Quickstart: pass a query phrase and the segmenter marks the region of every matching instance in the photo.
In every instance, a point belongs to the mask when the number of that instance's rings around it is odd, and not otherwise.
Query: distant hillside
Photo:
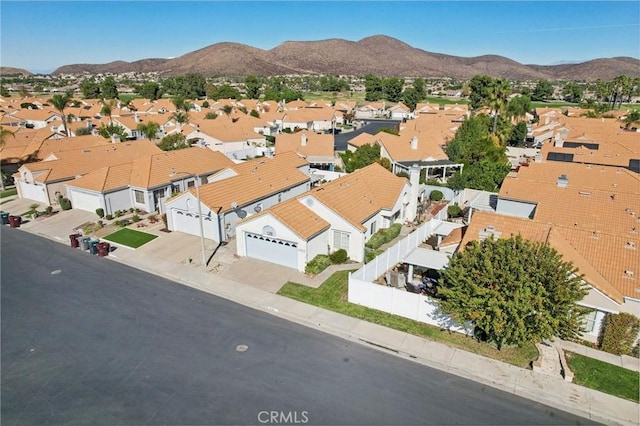
[[[4,67],[0,67],[0,76],[15,76],[19,75],[28,76],[33,75],[32,73],[27,70],[19,68],[7,67],[2,66]]]
[[[159,72],[165,75],[176,75],[194,72],[209,76],[241,76],[252,74],[268,76],[290,74],[321,74],[334,73],[346,75],[363,75],[370,73],[381,76],[398,76],[447,77],[468,79],[478,74],[485,74],[512,79],[575,79],[594,80],[598,78],[609,80],[620,74],[640,76],[640,60],[632,58],[615,58],[597,59],[583,63],[548,66],[525,65],[501,56],[489,55],[468,58],[428,52],[411,46],[397,39],[381,35],[375,35],[356,42],[340,39],[332,39],[316,41],[288,41],[270,50],[263,50],[242,44],[226,42],[214,44],[172,59],[145,59],[130,63],[118,61],[107,64],[86,64],[66,65],[55,70],[53,74],[69,73],[73,74],[111,72],[116,73],[133,72]]]

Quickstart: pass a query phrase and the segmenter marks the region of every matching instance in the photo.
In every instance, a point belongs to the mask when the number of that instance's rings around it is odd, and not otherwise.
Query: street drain
[[[248,350],[248,346],[244,344],[239,344],[241,345],[236,346],[236,351],[239,352],[246,352]]]

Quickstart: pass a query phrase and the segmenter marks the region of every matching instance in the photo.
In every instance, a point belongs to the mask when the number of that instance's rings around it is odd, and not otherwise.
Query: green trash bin
[[[0,220],[2,225],[8,225],[9,223],[9,213],[7,212],[0,212]]]
[[[91,240],[89,243],[89,248],[90,254],[95,255],[96,255],[98,251],[98,247],[99,241],[97,240]]]

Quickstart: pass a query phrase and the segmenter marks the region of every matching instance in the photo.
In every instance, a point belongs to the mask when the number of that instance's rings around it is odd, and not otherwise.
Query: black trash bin
[[[0,223],[3,225],[8,225],[9,223],[9,213],[7,212],[0,212]]]

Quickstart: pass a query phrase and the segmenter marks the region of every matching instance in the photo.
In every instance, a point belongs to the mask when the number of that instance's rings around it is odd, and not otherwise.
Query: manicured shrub
[[[459,205],[455,204],[448,207],[447,212],[449,217],[454,218],[461,217],[462,215],[462,210]]]
[[[103,208],[97,208],[96,210],[96,214],[101,218],[103,218],[105,217],[104,210]]]
[[[140,221],[142,219],[138,216],[140,215],[134,214],[132,217],[132,221],[135,223]]]
[[[402,224],[397,223],[386,229],[381,229],[374,234],[365,244],[366,247],[372,249],[376,249],[386,243],[390,242],[399,235],[402,227]]]
[[[105,214],[105,219],[107,220],[111,220],[113,219],[113,215],[111,214],[107,214],[106,216]]]
[[[335,264],[342,264],[346,262],[348,258],[348,256],[347,251],[343,249],[340,249],[330,254],[329,257],[332,263]]]
[[[70,200],[67,198],[61,198],[59,202],[61,209],[65,211],[68,210],[69,210],[72,208]]]
[[[45,214],[50,215],[51,215],[53,211],[53,207],[51,206],[47,206],[45,210]]]
[[[332,264],[329,256],[320,254],[313,258],[310,262],[308,262],[305,268],[305,273],[316,275],[320,273]]]
[[[640,330],[640,319],[629,313],[620,313],[618,314],[610,314],[606,317],[601,337],[600,348],[604,351],[618,355],[627,355],[632,353],[633,346],[636,342],[637,337]]]
[[[442,200],[444,196],[442,192],[438,190],[434,190],[430,193],[429,198],[432,201],[440,201]]]

